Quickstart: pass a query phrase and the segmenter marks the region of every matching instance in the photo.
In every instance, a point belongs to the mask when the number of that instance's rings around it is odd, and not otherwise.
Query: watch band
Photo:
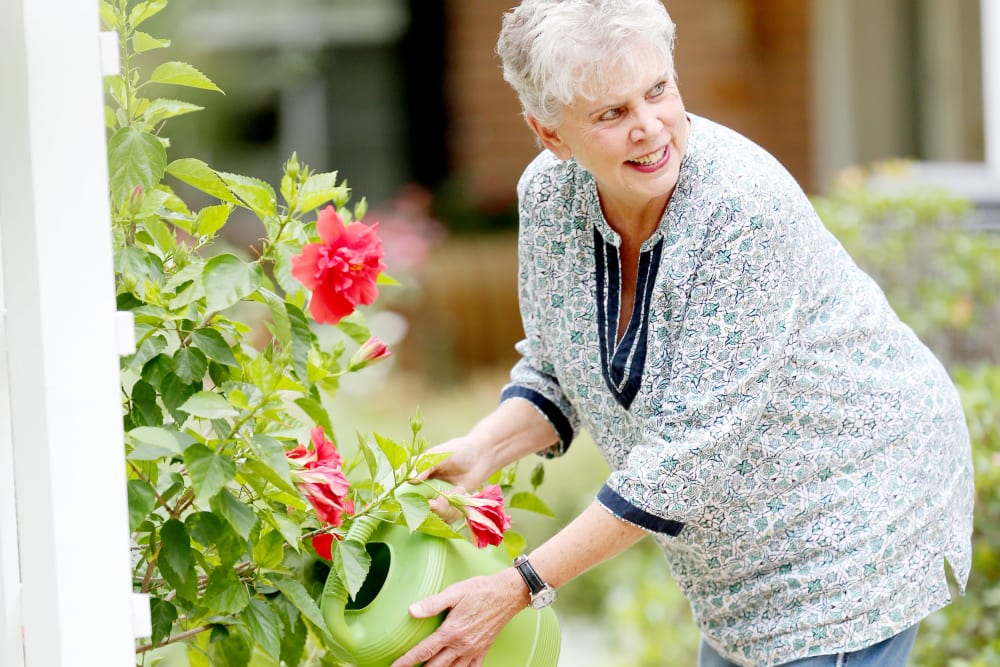
[[[525,582],[531,594],[533,595],[538,593],[548,586],[541,578],[530,563],[527,556],[522,554],[514,560],[514,565]]]

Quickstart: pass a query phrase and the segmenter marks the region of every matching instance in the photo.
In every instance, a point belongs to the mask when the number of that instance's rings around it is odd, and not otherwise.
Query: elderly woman
[[[580,427],[589,430],[612,472],[593,503],[561,531],[504,572],[459,583],[411,606],[410,613],[421,618],[450,610],[441,627],[394,663],[393,667],[480,665],[495,635],[520,609],[551,603],[555,589],[649,535],[660,545],[702,632],[699,665],[904,666],[920,620],[950,601],[946,562],[962,589],[969,573],[972,502],[971,456],[961,406],[947,372],[892,311],[874,282],[860,271],[824,227],[795,180],[766,152],[747,139],[684,108],[673,60],[674,26],[659,0],[526,0],[505,16],[498,46],[506,79],[519,95],[529,125],[545,148],[520,178],[520,296],[525,339],[499,406],[465,435],[440,446],[454,452],[431,475],[475,489],[494,471],[532,452],[552,457],[566,450]]]

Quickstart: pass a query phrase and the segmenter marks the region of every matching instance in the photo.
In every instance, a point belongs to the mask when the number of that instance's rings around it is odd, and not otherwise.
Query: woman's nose
[[[635,124],[630,133],[630,139],[637,143],[654,136],[658,135],[660,122],[653,106],[651,105],[639,107],[634,114]]]

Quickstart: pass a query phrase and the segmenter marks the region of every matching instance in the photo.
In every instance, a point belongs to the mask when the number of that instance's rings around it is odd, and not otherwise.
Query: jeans
[[[894,636],[870,647],[855,652],[809,657],[785,663],[780,667],[905,667],[917,633],[918,624]],[[698,667],[738,667],[734,664],[724,659],[702,640],[699,650]]]

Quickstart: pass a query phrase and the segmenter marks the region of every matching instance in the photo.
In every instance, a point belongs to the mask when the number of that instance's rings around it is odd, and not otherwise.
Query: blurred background
[[[207,110],[170,121],[171,156],[198,157],[219,170],[250,174],[276,184],[292,151],[315,171],[336,170],[369,205],[368,221],[379,221],[389,272],[403,284],[385,289],[369,316],[373,330],[394,347],[391,362],[372,367],[340,392],[336,420],[349,438],[354,428],[402,436],[416,407],[425,414],[425,435],[431,443],[461,433],[495,404],[521,334],[516,298],[515,183],[537,149],[513,94],[502,79],[494,47],[502,14],[515,0],[177,0],[149,23],[149,32],[173,40],[167,57],[196,65],[227,93],[185,92],[183,97]],[[965,394],[975,441],[980,504],[972,595],[925,623],[915,665],[1000,665],[997,621],[1000,616],[1000,408],[1000,307],[1000,151],[996,150],[1000,128],[1000,63],[986,53],[1000,40],[997,0],[667,0],[666,5],[678,27],[676,62],[687,109],[734,128],[771,151],[813,196],[826,223],[882,285],[901,314],[948,364]],[[611,564],[601,566],[566,588],[560,599],[565,665],[693,665],[697,632],[660,556],[643,543]],[[536,545],[591,501],[608,471],[584,435],[563,459],[549,463],[541,494],[558,516],[552,520],[516,515],[517,527]],[[226,227],[227,241],[251,247],[261,235],[254,219],[236,219]]]

